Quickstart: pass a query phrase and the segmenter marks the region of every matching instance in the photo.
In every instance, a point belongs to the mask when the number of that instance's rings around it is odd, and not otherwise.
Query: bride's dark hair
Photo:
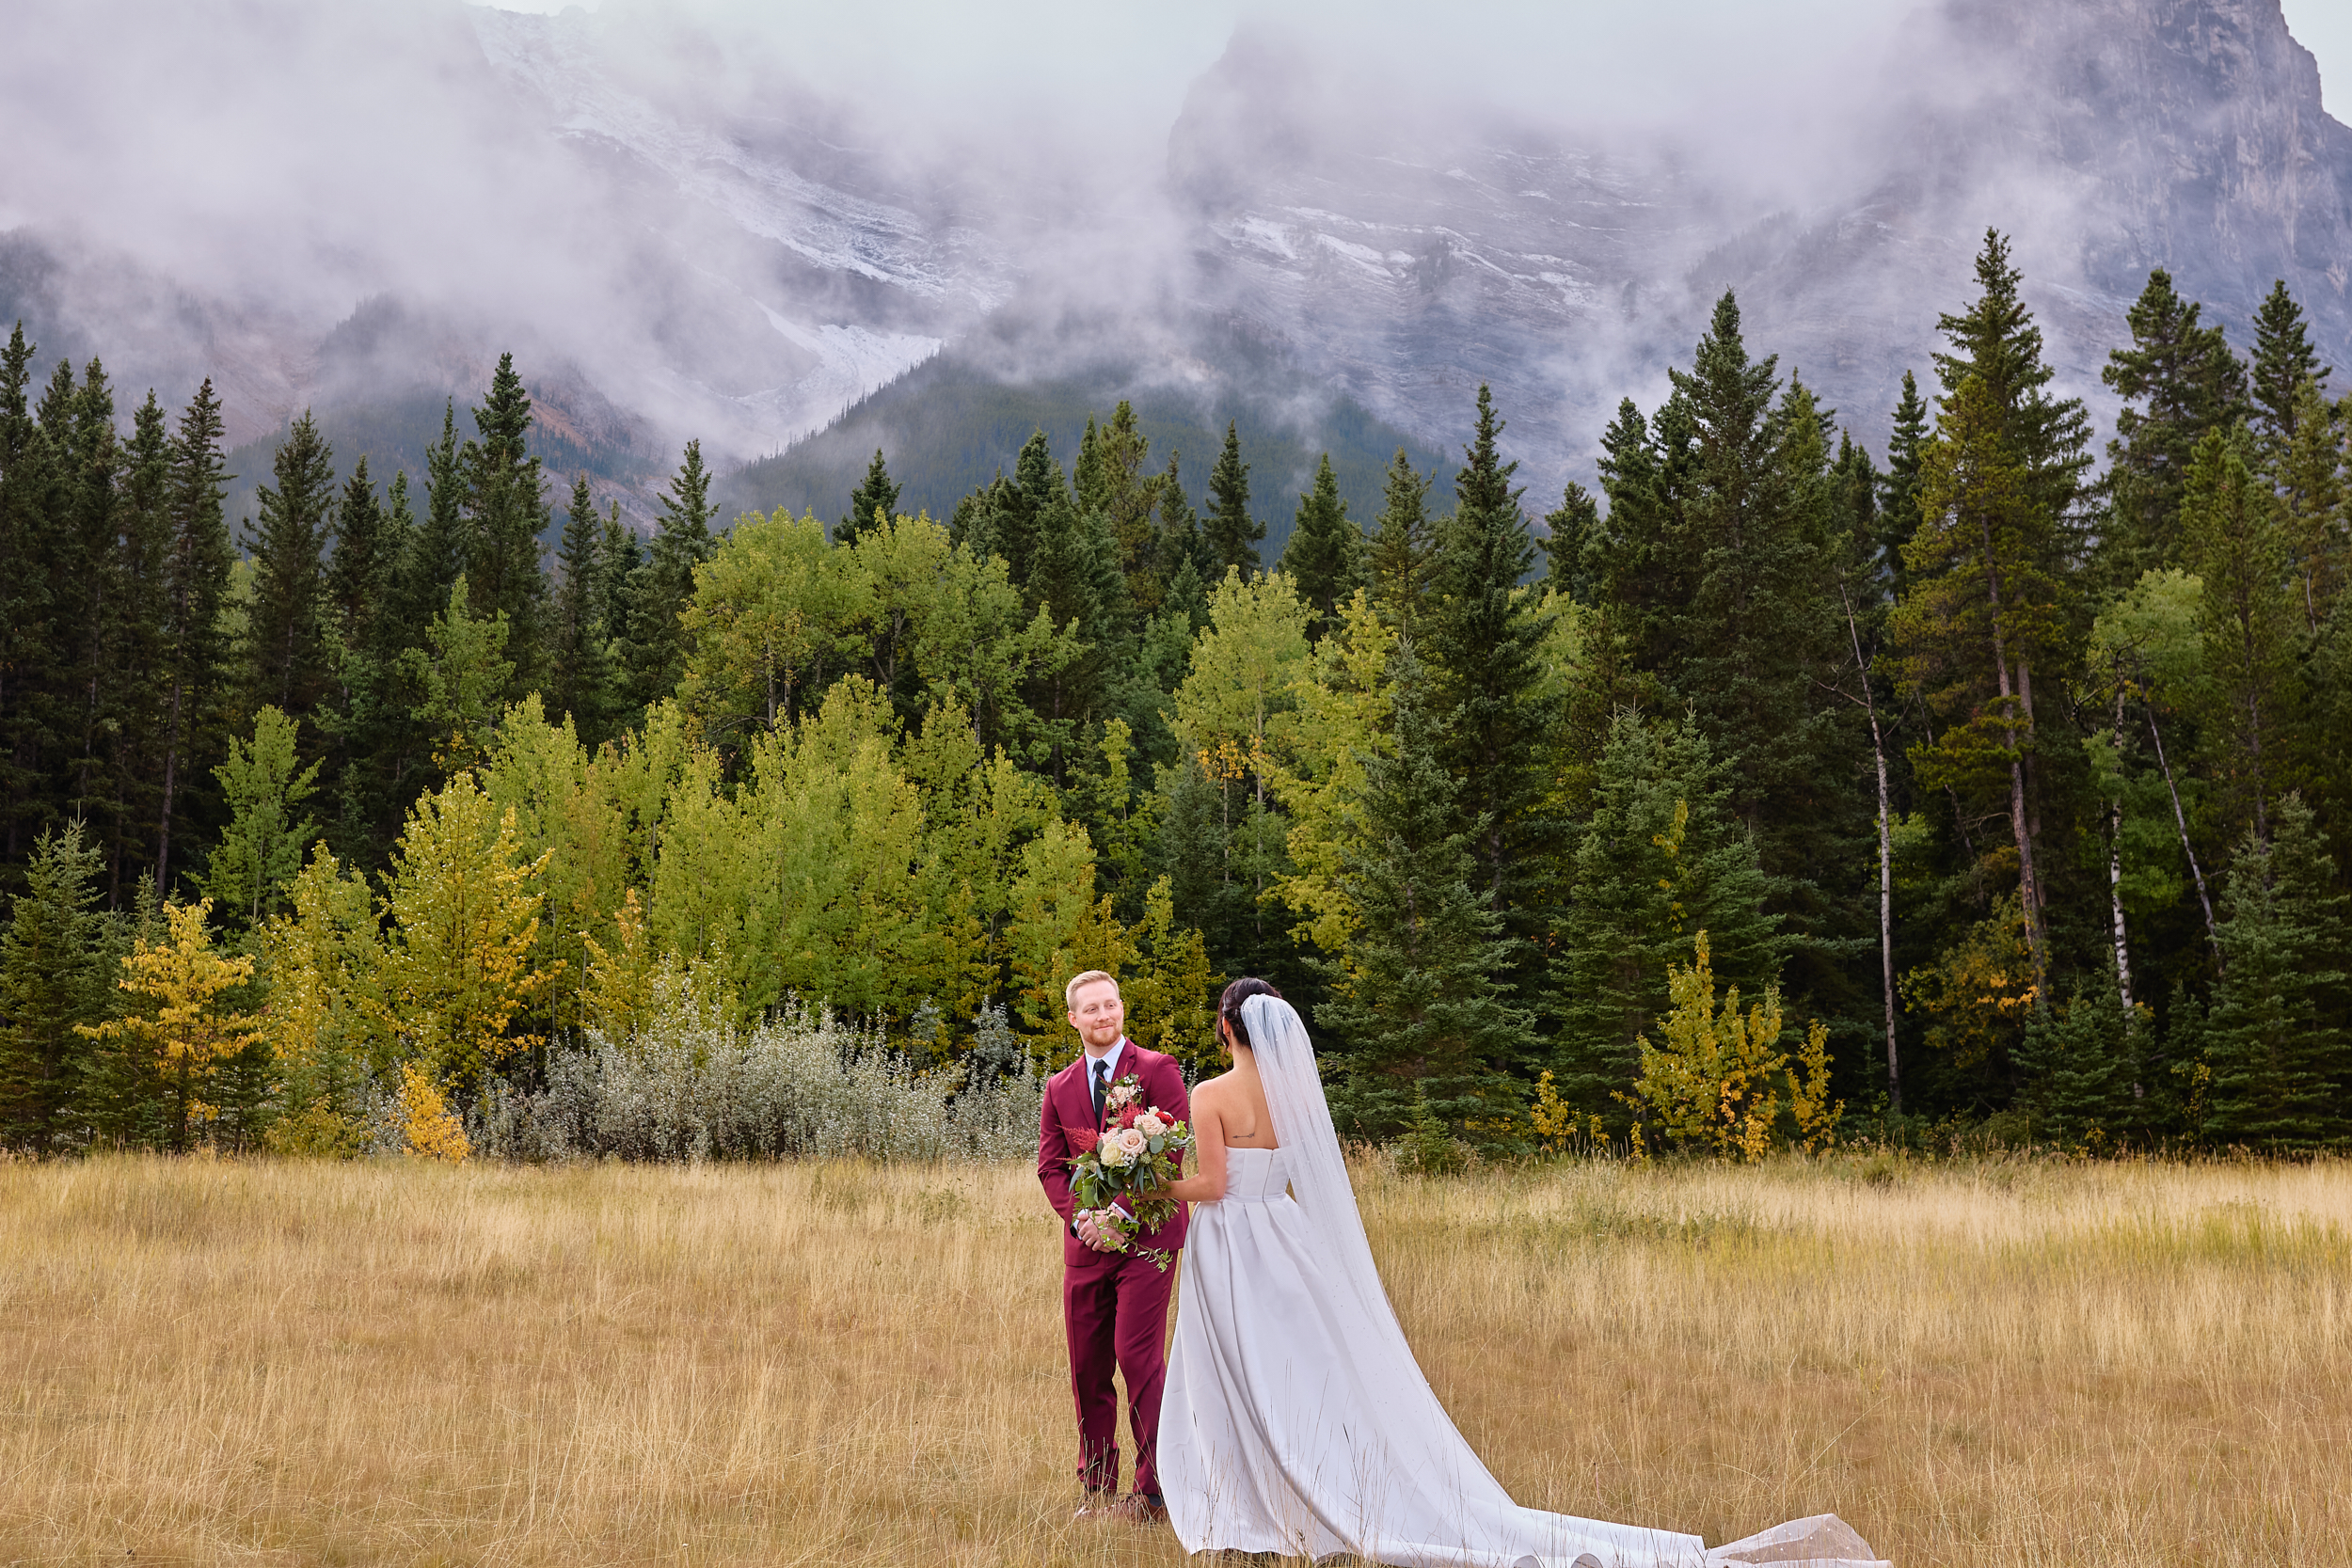
[[[1255,977],[1245,976],[1232,981],[1222,992],[1218,1007],[1219,1014],[1229,1026],[1234,1040],[1248,1048],[1251,1043],[1242,1018],[1242,1006],[1250,996],[1266,995],[1279,999],[1281,994],[1279,990],[1264,980]]]

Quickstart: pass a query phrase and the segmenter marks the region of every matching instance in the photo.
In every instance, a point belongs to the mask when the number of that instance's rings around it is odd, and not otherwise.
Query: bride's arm
[[[1219,1112],[1222,1098],[1207,1086],[1196,1093],[1191,1102],[1196,1173],[1167,1185],[1158,1195],[1187,1202],[1214,1202],[1221,1199],[1226,1192],[1228,1158],[1224,1129]]]

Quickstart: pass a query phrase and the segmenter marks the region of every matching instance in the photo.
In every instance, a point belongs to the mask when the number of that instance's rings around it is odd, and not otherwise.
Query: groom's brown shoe
[[[1168,1515],[1163,1503],[1142,1494],[1135,1493],[1120,1498],[1105,1511],[1106,1517],[1125,1523],[1148,1524],[1165,1521]]]
[[[1083,1504],[1073,1513],[1073,1520],[1104,1519],[1112,1517],[1120,1500],[1114,1492],[1089,1490]]]

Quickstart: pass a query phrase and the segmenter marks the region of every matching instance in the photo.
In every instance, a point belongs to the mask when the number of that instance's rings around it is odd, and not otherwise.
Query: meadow
[[[1031,1173],[1017,1165],[463,1166],[113,1158],[0,1169],[0,1563],[1169,1564],[1183,1555],[1168,1532],[1073,1523],[1074,1443],[1059,1325],[1057,1242]],[[2352,1166],[1907,1161],[1843,1156],[1744,1166],[1585,1163],[1423,1180],[1367,1163],[1359,1175],[1375,1251],[1430,1377],[1490,1466],[1523,1503],[1730,1538],[1790,1516],[1835,1510],[1902,1568],[2344,1561],[2352,1522]]]

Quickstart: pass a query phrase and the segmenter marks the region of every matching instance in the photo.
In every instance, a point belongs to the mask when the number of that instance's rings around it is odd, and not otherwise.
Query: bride
[[[1735,1562],[1862,1566],[1875,1554],[1834,1515],[1794,1522],[1709,1553],[1698,1537],[1517,1507],[1460,1435],[1421,1372],[1377,1276],[1304,1026],[1294,1009],[1263,980],[1241,979],[1224,991],[1217,1026],[1236,1064],[1231,1072],[1200,1085],[1191,1101],[1198,1173],[1169,1185],[1168,1196],[1196,1203],[1179,1282],[1179,1311],[1161,1409],[1158,1471],[1170,1520],[1184,1548],[1321,1557],[1338,1552],[1401,1568],[1705,1568]]]

